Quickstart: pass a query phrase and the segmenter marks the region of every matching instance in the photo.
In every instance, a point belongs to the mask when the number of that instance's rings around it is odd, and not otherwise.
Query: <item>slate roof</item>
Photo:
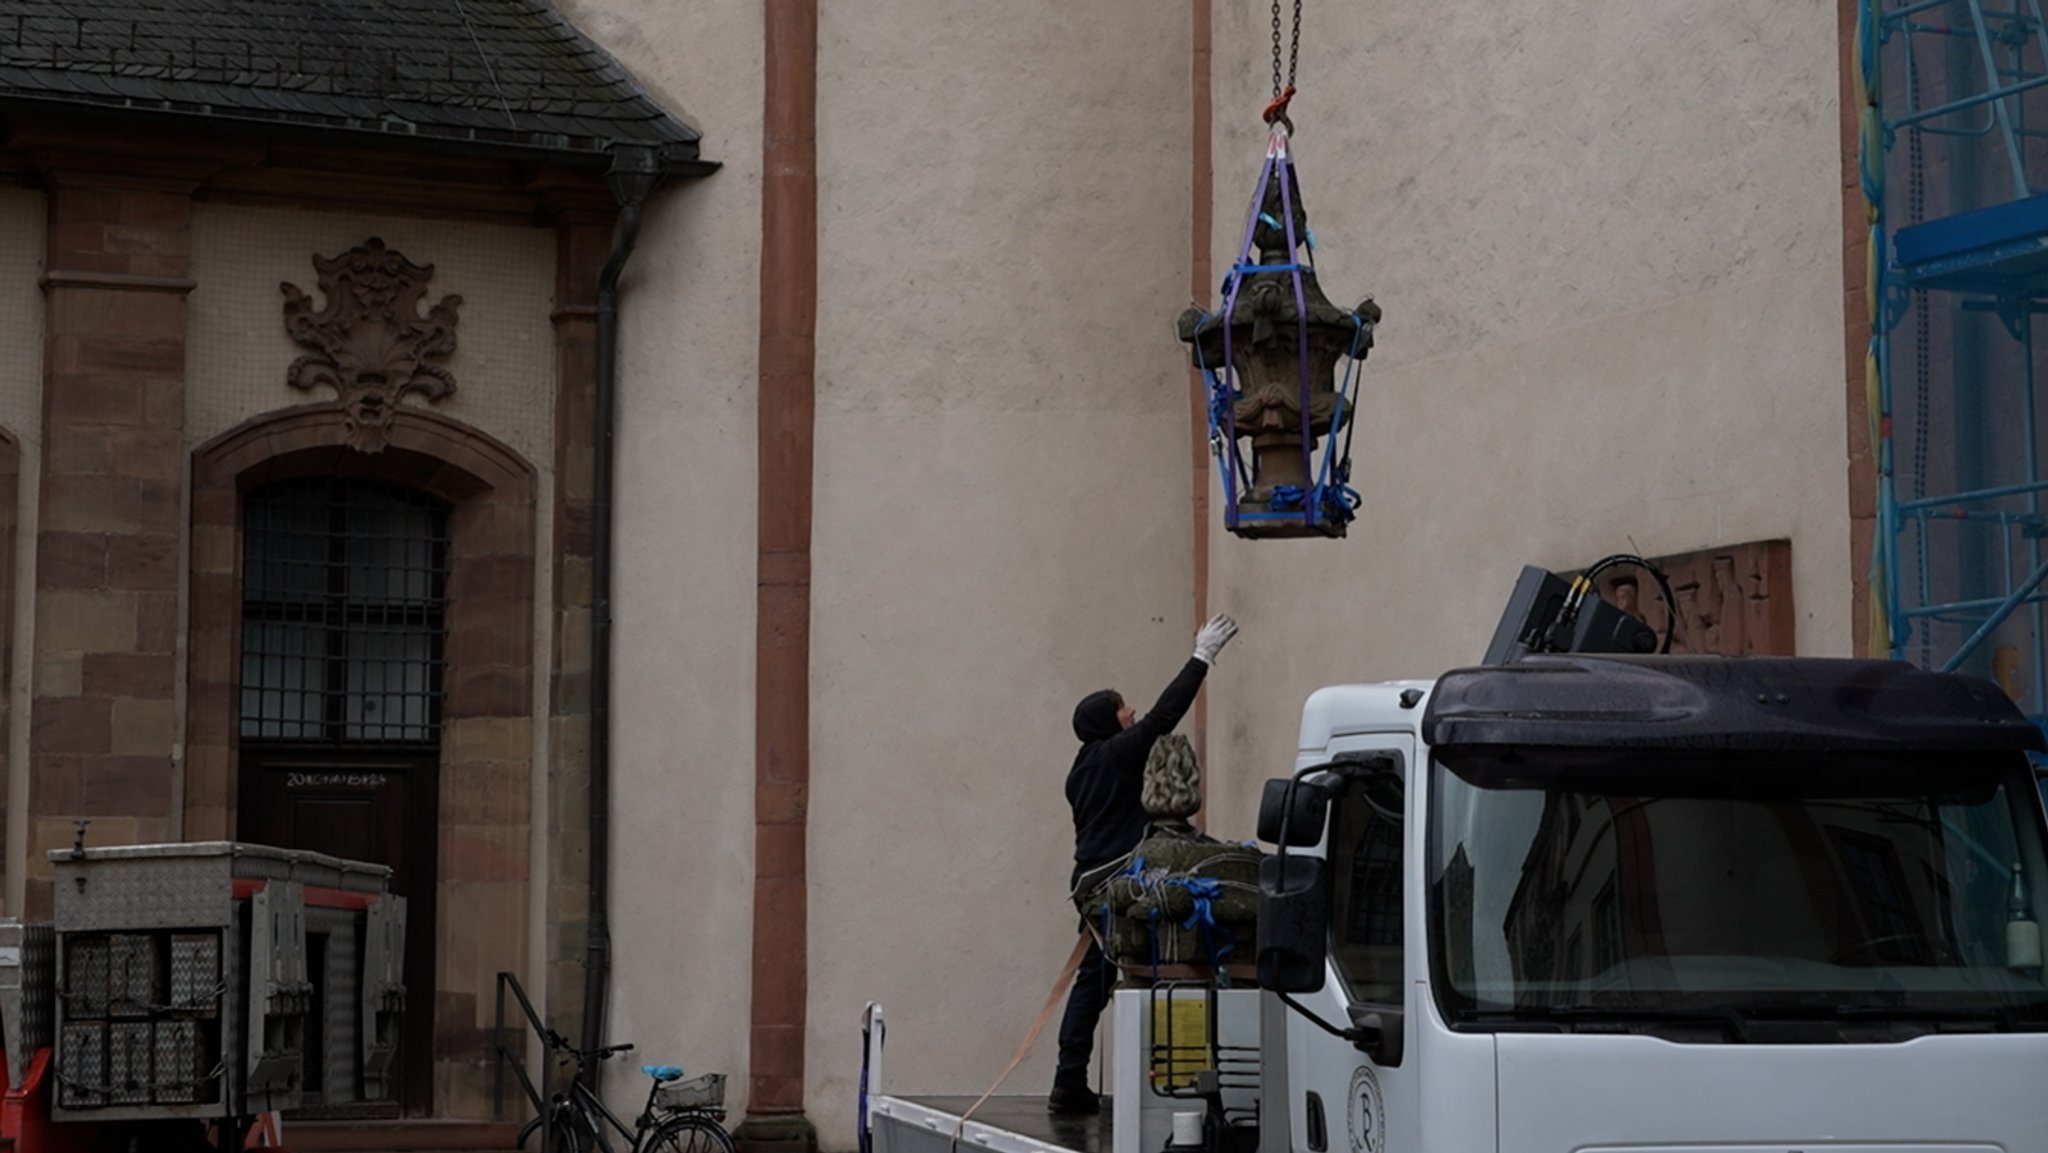
[[[659,145],[670,165],[696,160],[698,134],[657,105],[626,71],[543,0],[0,0],[0,101],[58,105],[444,141],[456,145],[596,158],[610,142]]]

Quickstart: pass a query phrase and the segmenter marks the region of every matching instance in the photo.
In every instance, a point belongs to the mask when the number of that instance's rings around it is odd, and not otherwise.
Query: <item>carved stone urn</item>
[[[1226,282],[1224,308],[1214,314],[1192,307],[1179,316],[1178,337],[1191,345],[1194,365],[1215,374],[1228,362],[1233,382],[1228,409],[1236,439],[1250,441],[1251,457],[1235,510],[1242,519],[1228,527],[1246,537],[1343,535],[1343,519],[1331,523],[1304,502],[1320,478],[1313,473],[1314,443],[1330,433],[1338,402],[1338,367],[1347,354],[1364,359],[1382,312],[1370,297],[1349,312],[1329,302],[1305,256],[1310,236],[1299,186],[1293,182],[1291,161],[1268,181],[1253,228],[1252,245],[1258,252],[1258,264],[1236,268]],[[1290,245],[1281,180],[1287,181],[1292,202],[1294,244]],[[1218,437],[1234,439],[1220,412]],[[1235,444],[1224,443],[1221,451],[1235,452]]]

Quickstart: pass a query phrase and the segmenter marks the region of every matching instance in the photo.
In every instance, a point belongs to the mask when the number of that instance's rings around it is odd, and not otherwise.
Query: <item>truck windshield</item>
[[[1490,750],[1449,752],[1434,767],[1430,848],[1430,928],[1440,1002],[1453,1020],[1565,1020],[1729,1012],[1792,1017],[1852,1014],[1979,1018],[2004,1027],[2041,1028],[2048,1016],[2039,945],[2048,896],[2041,799],[2028,766],[2017,755],[1847,755]]]

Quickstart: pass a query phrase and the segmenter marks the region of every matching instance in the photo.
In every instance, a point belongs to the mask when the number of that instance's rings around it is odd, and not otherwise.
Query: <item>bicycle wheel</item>
[[[721,1125],[705,1116],[684,1114],[667,1118],[659,1124],[639,1147],[638,1153],[735,1153],[735,1147],[730,1137]]]
[[[538,1139],[543,1119],[536,1118],[528,1122],[518,1135],[517,1147],[524,1153],[587,1153],[591,1146],[582,1128],[576,1124],[568,1110],[562,1109],[551,1113],[548,1123],[550,1132],[545,1144]]]

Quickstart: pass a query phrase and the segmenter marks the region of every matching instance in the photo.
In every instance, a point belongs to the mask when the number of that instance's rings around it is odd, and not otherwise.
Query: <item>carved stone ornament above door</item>
[[[419,312],[434,266],[416,265],[375,237],[333,258],[312,257],[327,307],[317,312],[312,298],[290,282],[282,283],[286,329],[294,342],[312,351],[295,359],[286,379],[293,388],[309,391],[322,386],[334,388],[348,426],[348,445],[364,453],[378,453],[386,446],[395,408],[409,391],[435,404],[455,391],[454,377],[440,364],[456,349],[458,295],[446,295],[423,316]]]

